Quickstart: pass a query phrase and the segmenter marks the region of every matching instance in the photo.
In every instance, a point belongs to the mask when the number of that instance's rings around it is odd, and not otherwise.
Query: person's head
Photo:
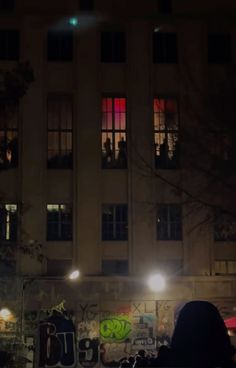
[[[142,357],[143,359],[146,355],[146,351],[144,349],[140,349],[138,352],[138,355]]]
[[[217,366],[221,365],[224,366],[231,358],[231,345],[225,324],[216,307],[211,303],[204,301],[193,301],[188,303],[181,309],[174,331],[171,342],[171,348],[174,354],[175,359],[180,363],[184,365],[196,366],[200,364],[208,366]]]

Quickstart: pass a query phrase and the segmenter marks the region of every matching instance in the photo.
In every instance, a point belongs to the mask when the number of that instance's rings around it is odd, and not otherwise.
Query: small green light
[[[69,19],[69,24],[74,27],[78,25],[78,19],[75,17],[73,17]]]

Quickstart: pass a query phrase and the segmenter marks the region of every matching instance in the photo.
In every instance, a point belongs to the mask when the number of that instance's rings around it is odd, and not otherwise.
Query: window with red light
[[[122,97],[104,97],[102,100],[102,163],[102,167],[107,169],[112,168],[123,169],[127,168],[127,146],[126,119],[126,98]]]
[[[178,107],[176,99],[172,98],[154,98],[154,132],[155,154],[155,162],[156,168],[165,169],[176,169],[179,165],[179,135],[178,112]]]

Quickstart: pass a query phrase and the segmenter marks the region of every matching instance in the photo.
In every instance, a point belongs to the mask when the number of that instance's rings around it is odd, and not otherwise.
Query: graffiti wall
[[[133,355],[141,349],[151,352],[155,352],[162,345],[169,345],[175,322],[181,309],[186,301],[154,301],[110,302],[106,301],[101,304],[95,303],[81,303],[76,305],[76,310],[73,311],[73,318],[74,330],[67,322],[60,326],[48,319],[45,323],[41,325],[41,338],[45,339],[41,356],[41,367],[79,367],[85,368],[102,367],[118,367],[121,359],[128,356]],[[28,326],[35,324],[35,314],[31,313],[27,318]],[[73,359],[69,360],[68,350],[73,351]],[[57,349],[57,351],[48,351],[48,341],[50,340],[51,349]],[[222,312],[223,307],[218,303],[217,307]],[[73,338],[76,342],[73,346]],[[228,314],[224,309],[224,314]]]

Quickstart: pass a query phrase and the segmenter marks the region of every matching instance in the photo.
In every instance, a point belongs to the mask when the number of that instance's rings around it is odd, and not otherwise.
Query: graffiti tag
[[[122,341],[126,339],[129,335],[131,331],[131,324],[128,320],[117,318],[112,318],[110,319],[105,319],[101,321],[100,326],[100,334],[103,339]]]

